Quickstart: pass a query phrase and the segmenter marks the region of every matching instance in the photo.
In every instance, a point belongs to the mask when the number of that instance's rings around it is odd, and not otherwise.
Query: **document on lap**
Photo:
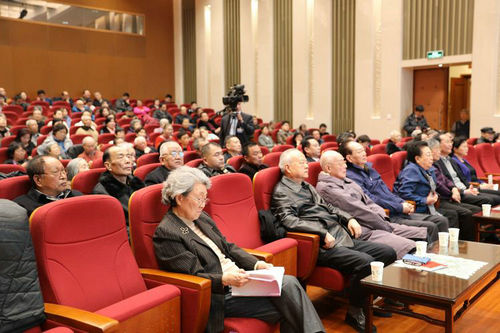
[[[278,297],[281,296],[281,290],[285,267],[271,267],[273,268],[259,270],[245,271],[249,276],[249,280],[243,287],[232,287],[232,296],[274,297]]]

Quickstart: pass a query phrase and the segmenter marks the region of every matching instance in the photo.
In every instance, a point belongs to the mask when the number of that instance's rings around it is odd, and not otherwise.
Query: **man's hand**
[[[235,272],[229,272],[223,273],[222,278],[222,282],[224,286],[233,286],[240,287],[244,285],[248,282],[248,275],[244,270],[240,269],[239,271]]]
[[[481,183],[479,187],[481,188],[479,189],[486,189],[493,190],[494,188],[494,184],[482,183]]]
[[[461,202],[461,198],[460,193],[458,189],[459,188],[454,187],[452,190],[452,200],[457,202],[459,203]]]
[[[264,269],[272,268],[273,266],[273,264],[269,263],[264,262],[266,261],[258,261],[256,267],[257,270]]]
[[[468,189],[463,192],[466,194],[474,195],[475,196],[479,194],[478,190],[471,185]]]
[[[359,238],[362,232],[361,226],[359,224],[356,220],[356,219],[353,218],[348,221],[348,228],[351,233],[356,239]]]
[[[243,122],[243,118],[241,112],[237,112],[237,118],[239,122]]]
[[[325,245],[324,243],[323,248],[328,249],[333,248],[333,247],[335,243],[335,239],[331,234],[327,232],[326,236],[325,237],[325,241],[324,239]]]
[[[403,213],[408,215],[413,213],[414,211],[414,206],[411,204],[407,202],[403,202],[402,204],[403,208]]]
[[[428,194],[426,202],[428,206],[429,205],[432,205],[437,202],[438,198],[438,195],[434,192],[432,191]]]

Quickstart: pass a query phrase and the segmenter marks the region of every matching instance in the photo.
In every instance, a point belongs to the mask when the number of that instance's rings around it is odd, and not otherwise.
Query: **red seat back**
[[[312,186],[316,187],[316,186],[318,179],[319,174],[322,170],[320,164],[320,162],[311,162],[309,163],[308,164],[308,177],[305,181],[312,185]]]
[[[380,140],[376,139],[371,139],[370,144],[371,145],[373,146],[374,145],[380,144],[381,143]]]
[[[383,144],[379,144],[375,145],[371,148],[371,154],[369,155],[376,154],[387,154],[386,151],[386,145],[384,142]]]
[[[496,160],[495,156],[495,152],[493,146],[488,143],[484,143],[474,146],[478,160],[481,167],[485,173],[500,173],[500,167]]]
[[[469,163],[476,171],[477,177],[481,178],[486,177],[486,176],[480,164],[479,163],[475,148],[474,146],[470,145],[468,145],[468,152],[464,159]]]
[[[285,144],[287,145],[277,145],[272,148],[272,152],[282,152],[286,150],[295,148],[294,146],[290,144]]]
[[[259,171],[255,174],[253,182],[254,182],[254,197],[256,205],[257,210],[266,210],[270,209],[271,200],[275,185],[278,183],[281,178],[281,172],[279,167],[271,167]]]
[[[95,168],[97,169],[92,169],[80,172],[72,179],[71,185],[72,189],[79,191],[84,194],[92,194],[94,188],[97,184],[102,173],[107,170],[104,168]]]
[[[12,135],[10,136],[4,137],[1,141],[1,147],[7,147],[16,139],[16,135]]]
[[[81,144],[84,138],[91,135],[88,134],[74,134],[70,136],[70,138],[74,145],[75,144]]]
[[[150,153],[140,156],[137,160],[137,167],[139,167],[148,164],[155,163],[159,163],[159,153]]]
[[[269,154],[270,151],[269,150],[266,146],[259,146],[261,149],[261,151],[263,155],[264,156],[268,154]]]
[[[23,107],[22,107],[19,105],[7,105],[3,107],[2,110],[9,111],[14,111],[20,114],[24,111]]]
[[[252,189],[252,183],[248,176],[238,173],[213,176],[211,180],[212,185],[208,192],[209,201],[204,209],[212,218],[221,232],[229,241],[234,243],[243,248],[256,248],[264,244],[260,237],[260,224]]]
[[[255,129],[253,136],[253,141],[256,143],[258,143],[258,139],[262,131],[261,129]]]
[[[133,143],[135,139],[137,136],[137,134],[135,133],[127,133],[125,136],[125,141],[131,143]]]
[[[228,159],[227,163],[237,170],[240,168],[244,160],[244,157],[241,155],[237,155],[239,156],[235,156]]]
[[[7,153],[8,147],[1,147],[0,150],[0,163],[3,163],[6,159],[7,161]]]
[[[470,138],[468,139],[467,140],[467,144],[470,145],[475,145],[478,139],[479,138]]]
[[[111,196],[102,195],[72,197],[47,204],[35,210],[30,219],[31,234],[36,255],[39,279],[43,295],[45,301],[74,307],[93,312],[97,311],[146,290],[145,284],[129,245],[123,210],[119,201]]]
[[[185,164],[187,166],[197,168],[203,161],[202,157],[197,159],[191,160],[191,161]]]
[[[21,165],[7,164],[0,164],[0,173],[8,173],[16,171],[20,171],[21,172],[26,173],[26,169]]]
[[[185,150],[183,159],[184,163],[185,164],[193,160],[198,159],[201,157],[197,151],[186,151]]]
[[[324,142],[336,142],[336,136],[334,135],[326,134],[328,135],[324,135],[321,137]]]
[[[496,158],[498,164],[500,165],[500,142],[496,142],[494,145],[495,158]]]
[[[139,178],[143,181],[147,175],[148,174],[155,169],[161,165],[161,163],[150,163],[152,164],[148,164],[138,167],[134,172],[134,176],[138,177]]]
[[[396,179],[392,165],[392,160],[388,155],[384,154],[374,154],[376,155],[371,155],[366,159],[373,164],[373,168],[380,174],[382,179],[387,186],[392,192],[393,185]]]
[[[322,153],[325,149],[332,148],[338,148],[338,146],[337,142],[323,142],[325,143],[321,144],[320,149]]]
[[[107,144],[111,141],[114,140],[115,136],[113,133],[103,133],[98,136],[98,144]]]
[[[0,198],[5,199],[12,200],[20,196],[26,194],[30,190],[31,186],[31,182],[28,176],[18,176],[14,177],[7,178],[0,180]]]
[[[283,152],[271,152],[263,157],[263,163],[271,167],[272,166],[278,166],[279,164],[279,160],[282,153]]]
[[[390,155],[390,156],[392,163],[395,178],[396,176],[396,179],[399,173],[402,168],[403,162],[406,160],[407,156],[407,151],[399,151]]]
[[[15,136],[22,128],[27,128],[26,125],[22,124],[23,125],[16,125],[11,127],[10,130],[11,134]]]

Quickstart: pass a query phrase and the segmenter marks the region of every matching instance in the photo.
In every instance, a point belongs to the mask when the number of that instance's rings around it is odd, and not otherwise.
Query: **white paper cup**
[[[449,253],[452,255],[458,255],[459,253],[459,249],[458,242],[450,242]]]
[[[460,229],[458,228],[449,228],[449,238],[450,242],[458,242],[459,237],[459,233]]]
[[[499,184],[493,184],[493,189],[496,191],[498,191],[499,187]]]
[[[384,263],[379,261],[375,261],[370,263],[371,269],[371,276],[373,281],[382,281],[383,277],[383,271]]]
[[[418,256],[422,257],[426,255],[427,246],[427,242],[425,241],[416,241],[416,256]]]
[[[448,247],[449,232],[440,232],[438,233],[439,239],[439,246],[442,247]]]
[[[489,174],[491,175],[488,175],[488,184],[493,184],[493,175]]]
[[[485,216],[490,216],[491,214],[491,205],[489,204],[483,204],[482,207],[482,215]]]

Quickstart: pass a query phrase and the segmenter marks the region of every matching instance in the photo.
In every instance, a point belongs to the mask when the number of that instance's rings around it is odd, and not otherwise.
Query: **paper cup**
[[[439,239],[439,246],[442,247],[448,247],[449,232],[440,232],[438,233]]]
[[[458,228],[449,228],[449,238],[450,242],[458,242],[459,237],[459,233],[460,229]]]
[[[379,261],[375,261],[370,263],[371,269],[371,276],[373,281],[382,281],[383,277],[383,271],[384,263]]]
[[[458,255],[459,253],[459,247],[458,242],[450,242],[449,253],[449,254],[454,255]]]
[[[493,175],[489,174],[491,175],[488,175],[488,184],[493,184]]]
[[[499,187],[499,184],[493,184],[493,190],[498,191]]]
[[[427,246],[427,242],[425,241],[416,241],[416,256],[418,256],[422,257],[426,255]]]
[[[482,207],[482,215],[485,216],[490,216],[491,214],[491,205],[489,204],[483,204]]]

